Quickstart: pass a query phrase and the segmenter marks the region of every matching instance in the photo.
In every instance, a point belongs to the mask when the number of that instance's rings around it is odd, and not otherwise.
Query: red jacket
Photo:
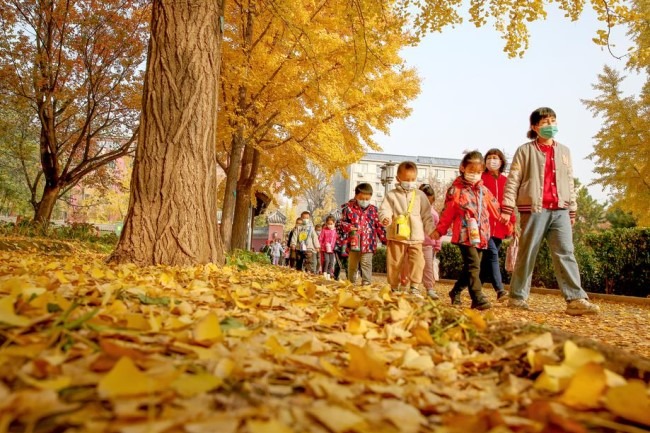
[[[496,178],[487,171],[482,174],[483,183],[496,198],[500,206],[502,205],[505,187],[507,179],[505,175],[501,174]],[[491,236],[502,240],[511,234],[511,227],[513,227],[516,221],[515,213],[512,213],[510,220],[511,226],[506,225],[500,222],[498,218],[490,218],[490,228]]]
[[[495,197],[483,184],[481,179],[473,186],[462,177],[458,176],[447,191],[444,207],[436,231],[443,236],[451,226],[452,232],[452,243],[470,246],[475,246],[480,249],[486,249],[490,235],[490,219],[500,217],[500,207]],[[467,225],[468,218],[476,218],[479,226],[480,240],[479,245],[473,245],[469,238],[469,231]],[[482,206],[479,220],[479,198],[482,190]]]

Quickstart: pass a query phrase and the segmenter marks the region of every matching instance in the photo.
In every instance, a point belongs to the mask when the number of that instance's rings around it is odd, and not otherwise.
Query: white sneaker
[[[566,314],[577,316],[578,315],[599,314],[600,310],[599,306],[596,305],[590,302],[586,299],[578,299],[574,300],[568,301],[567,305]]]

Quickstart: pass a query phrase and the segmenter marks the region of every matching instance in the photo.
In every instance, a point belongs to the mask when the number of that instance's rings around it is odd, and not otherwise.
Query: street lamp
[[[389,161],[380,167],[381,171],[380,177],[381,183],[384,187],[385,191],[385,194],[387,194],[393,181],[394,177],[395,163]]]

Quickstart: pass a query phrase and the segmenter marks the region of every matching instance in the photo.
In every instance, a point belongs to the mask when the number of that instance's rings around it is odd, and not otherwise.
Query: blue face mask
[[[549,139],[553,138],[557,133],[559,128],[555,125],[548,125],[546,126],[541,126],[539,130],[539,134],[542,138]]]

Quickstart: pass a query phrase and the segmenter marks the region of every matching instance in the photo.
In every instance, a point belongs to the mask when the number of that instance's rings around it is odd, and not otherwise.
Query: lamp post
[[[393,181],[394,177],[395,163],[390,161],[384,164],[385,165],[380,166],[381,172],[380,176],[381,182],[385,189],[384,194],[387,194]]]

